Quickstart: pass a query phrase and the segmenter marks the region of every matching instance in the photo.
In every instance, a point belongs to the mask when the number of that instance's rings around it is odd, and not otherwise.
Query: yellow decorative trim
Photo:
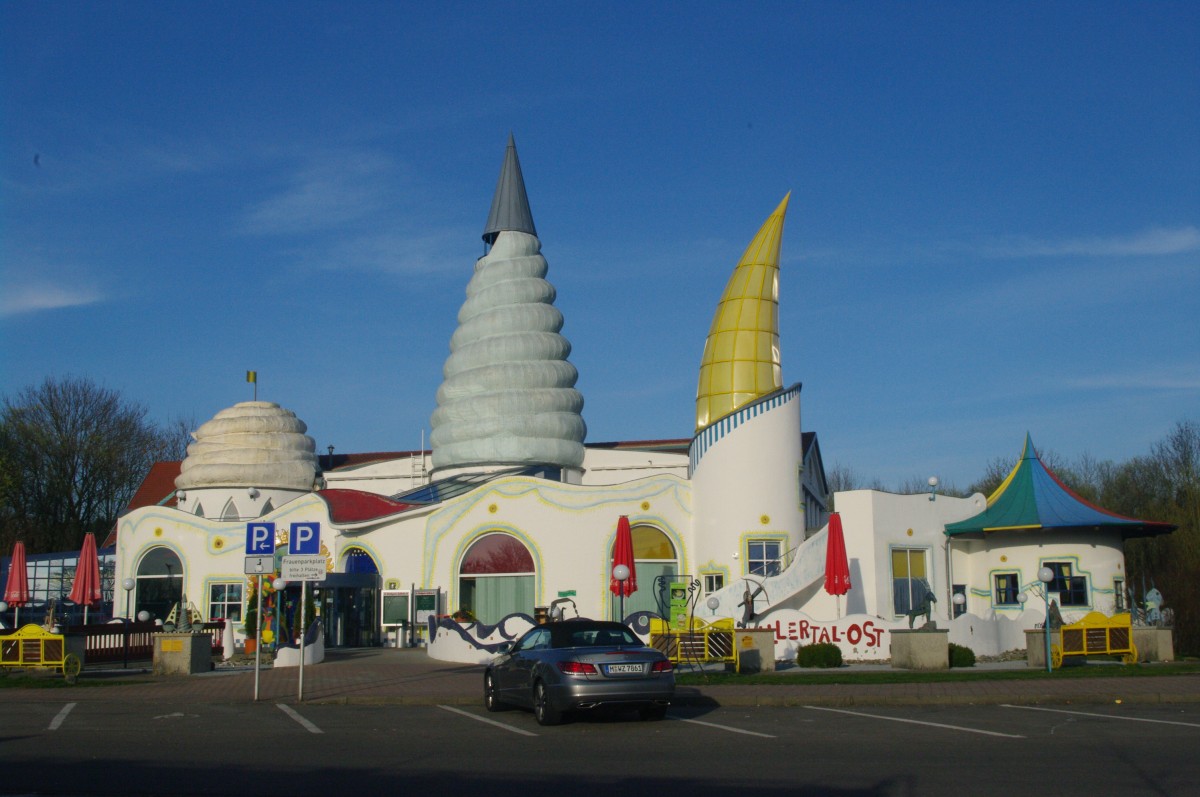
[[[493,514],[498,511],[498,505],[493,503],[488,506],[488,512]]]
[[[640,504],[640,508],[644,511],[648,511],[651,505],[649,501],[644,501]]]
[[[769,515],[764,514],[760,516],[760,524],[765,525],[770,525],[771,519]]]
[[[162,537],[164,533],[162,527],[156,527],[154,531],[154,537]]]
[[[224,548],[225,542],[222,537],[215,537],[212,541],[212,545],[213,549],[219,551]]]
[[[1008,557],[1005,555],[1001,555],[1000,560],[1002,563],[1008,561]]]

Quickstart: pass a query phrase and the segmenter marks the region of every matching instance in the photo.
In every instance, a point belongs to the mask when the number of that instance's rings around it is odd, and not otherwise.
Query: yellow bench
[[[67,683],[74,683],[81,671],[82,663],[80,656],[68,651],[64,634],[54,634],[35,624],[28,624],[8,635],[0,637],[0,666],[14,668],[39,668],[60,669]]]
[[[1130,613],[1122,613],[1110,617],[1098,612],[1090,612],[1081,621],[1060,627],[1060,644],[1051,645],[1051,663],[1053,668],[1059,668],[1065,656],[1120,655],[1124,664],[1137,663],[1137,650],[1133,642]]]

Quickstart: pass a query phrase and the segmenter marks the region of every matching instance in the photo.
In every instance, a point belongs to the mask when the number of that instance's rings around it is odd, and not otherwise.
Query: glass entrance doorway
[[[357,574],[329,573],[317,588],[317,601],[319,606],[325,645],[330,648],[368,647],[381,645],[379,600],[380,578],[377,574]]]

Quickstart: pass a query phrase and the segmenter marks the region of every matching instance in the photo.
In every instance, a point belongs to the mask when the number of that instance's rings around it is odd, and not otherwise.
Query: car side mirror
[[[514,647],[514,642],[504,642],[499,645],[496,649],[496,654],[500,655],[505,654],[511,653]]]

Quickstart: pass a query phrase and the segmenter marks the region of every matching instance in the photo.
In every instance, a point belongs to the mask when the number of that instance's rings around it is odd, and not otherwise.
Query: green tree
[[[1166,607],[1173,611],[1175,619],[1174,642],[1178,653],[1200,654],[1200,423],[1187,421],[1179,423],[1165,439],[1154,445],[1150,455],[1136,458],[1114,469],[1103,490],[1102,503],[1106,508],[1131,516],[1174,524],[1179,528],[1171,534],[1129,541],[1126,546],[1126,563],[1130,586],[1140,594],[1143,585],[1154,585],[1163,593]]]
[[[15,539],[23,539],[30,553],[77,549],[87,531],[102,538],[128,503],[152,463],[173,452],[175,437],[146,420],[147,409],[85,378],[50,378],[38,386],[26,388],[15,397],[6,397],[0,410],[0,549],[8,550]]]

